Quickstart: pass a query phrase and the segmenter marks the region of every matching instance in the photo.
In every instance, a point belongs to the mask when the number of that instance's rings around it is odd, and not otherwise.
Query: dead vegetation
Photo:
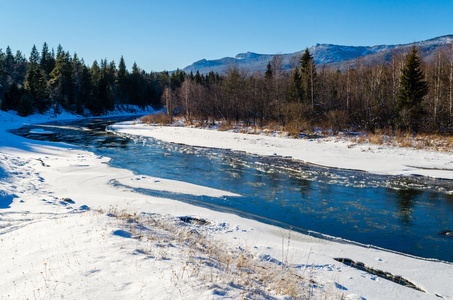
[[[180,264],[171,263],[174,265],[173,274],[175,282],[183,282],[190,278],[214,285],[219,289],[226,291],[232,288],[238,289],[244,299],[273,299],[277,296],[289,297],[293,299],[341,299],[340,295],[327,286],[315,282],[312,277],[312,266],[306,264],[305,268],[293,267],[285,261],[281,262],[271,258],[256,254],[238,245],[234,246],[214,239],[209,234],[209,223],[196,223],[184,222],[182,218],[175,218],[165,217],[156,214],[132,213],[112,207],[107,211],[98,210],[97,213],[106,214],[121,221],[123,234],[128,237],[140,240],[142,247],[139,252],[157,259],[165,260],[175,258],[180,258]],[[290,235],[287,240],[288,246],[290,242]]]
[[[381,145],[395,147],[411,148],[416,149],[430,150],[442,152],[451,152],[453,149],[453,137],[436,134],[411,134],[398,131],[389,133],[380,131],[379,130],[374,133],[361,133],[354,137],[342,136],[338,136],[339,139],[343,138],[358,144],[368,143],[377,145]]]
[[[171,117],[166,114],[162,112],[158,112],[160,113],[151,114],[144,116],[140,118],[140,121],[146,124],[152,124],[167,125],[171,123],[172,121]]]
[[[444,152],[451,152],[453,149],[453,137],[448,135],[421,133],[422,134],[412,134],[396,130],[377,130],[374,132],[356,132],[353,134],[343,131],[322,130],[318,128],[314,128],[312,124],[306,123],[289,123],[284,126],[275,122],[271,122],[265,125],[258,124],[252,124],[248,125],[242,122],[234,123],[230,123],[224,120],[217,121],[214,126],[204,126],[199,122],[192,122],[188,123],[182,118],[173,118],[173,122],[166,114],[161,113],[144,116],[139,120],[148,125],[149,124],[189,126],[200,128],[208,127],[220,131],[231,131],[248,134],[256,134],[291,137],[296,139],[299,138],[329,138],[333,137],[337,139],[358,144],[370,143],[375,145],[430,150]]]

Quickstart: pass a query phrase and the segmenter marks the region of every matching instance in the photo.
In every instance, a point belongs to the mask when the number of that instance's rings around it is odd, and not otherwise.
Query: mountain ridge
[[[308,48],[314,59],[314,62],[318,65],[324,65],[342,70],[348,67],[354,66],[356,60],[360,59],[366,63],[387,62],[393,51],[405,53],[414,45],[420,49],[420,53],[423,59],[431,59],[434,52],[440,48],[445,48],[449,45],[453,44],[453,34],[437,37],[413,43],[389,45],[361,46],[353,46],[329,44],[322,44],[318,43]],[[249,51],[240,53],[233,57],[228,57],[212,60],[201,59],[182,69],[187,73],[199,71],[202,74],[206,74],[212,71],[224,74],[230,67],[237,67],[241,70],[250,73],[265,71],[268,63],[275,54],[261,54],[254,52]],[[288,70],[293,69],[296,63],[305,50],[301,50],[293,53],[277,54],[282,56],[282,70]]]

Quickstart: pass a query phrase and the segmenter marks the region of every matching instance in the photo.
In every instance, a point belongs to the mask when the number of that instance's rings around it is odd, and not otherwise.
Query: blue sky
[[[215,59],[249,51],[266,54],[295,52],[318,43],[373,46],[371,45],[410,43],[453,33],[453,1],[391,1],[387,0],[375,1],[267,1],[214,1],[156,1],[134,0],[124,1],[84,0],[76,1],[34,0],[8,1],[0,0],[0,47],[4,51],[8,45],[15,51],[20,50],[28,57],[34,43],[40,51],[44,42],[56,49],[59,43],[72,54],[76,52],[87,63],[106,58],[117,63],[122,54],[129,70],[134,61],[147,72],[182,68],[202,58]]]

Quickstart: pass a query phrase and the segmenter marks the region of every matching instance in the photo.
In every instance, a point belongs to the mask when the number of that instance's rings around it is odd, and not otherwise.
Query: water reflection
[[[215,150],[165,143],[146,138],[125,138],[104,131],[105,126],[117,121],[100,119],[45,125],[56,134],[49,136],[39,136],[28,133],[33,126],[23,128],[15,133],[32,138],[68,142],[82,146],[100,155],[111,157],[110,164],[116,167],[129,169],[140,174],[182,181],[228,191],[242,195],[242,197],[198,197],[135,189],[139,192],[162,197],[170,196],[176,199],[219,210],[232,212],[255,219],[305,232],[312,231],[420,256],[437,258],[453,262],[453,239],[443,236],[439,232],[451,230],[453,225],[453,196],[444,192],[453,190],[453,182],[415,178],[387,177],[358,172],[335,170],[306,165],[290,159],[263,157],[221,150]]]
[[[402,224],[404,225],[406,229],[409,228],[409,224],[411,221],[415,203],[416,197],[423,194],[423,192],[413,189],[402,189],[396,191],[397,198],[396,200],[399,207],[401,220]]]

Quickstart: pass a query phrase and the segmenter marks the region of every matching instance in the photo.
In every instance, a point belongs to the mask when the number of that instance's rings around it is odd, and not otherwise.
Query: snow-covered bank
[[[141,187],[178,193],[217,197],[230,193],[196,185],[154,178],[107,166],[108,159],[72,146],[28,140],[8,133],[6,129],[17,127],[21,124],[42,121],[36,118],[23,119],[1,113],[0,118],[0,202],[0,299],[21,299],[29,298],[44,299],[60,298],[79,299],[234,299],[252,296],[271,299],[285,297],[277,295],[272,285],[262,286],[259,278],[251,278],[260,290],[249,291],[245,283],[239,284],[233,272],[219,273],[220,269],[210,268],[213,262],[205,259],[202,253],[194,252],[186,240],[171,239],[170,233],[158,232],[165,237],[156,242],[146,238],[145,229],[139,226],[132,230],[130,223],[114,217],[112,212],[124,210],[131,214],[146,215],[151,214],[162,223],[176,223],[176,232],[185,229],[222,246],[226,253],[246,253],[245,259],[279,267],[279,262],[287,261],[298,275],[314,282],[317,287],[312,290],[327,292],[326,298],[367,299],[438,299],[437,294],[447,299],[453,299],[453,288],[450,283],[453,272],[453,265],[408,257],[382,251],[322,240],[230,214],[218,212],[169,199],[157,198],[131,192],[126,186]],[[346,258],[363,263],[374,269],[401,276],[418,286],[423,292],[403,286],[338,262],[333,258]],[[207,225],[178,223],[180,216],[190,216],[209,221]],[[114,179],[126,187],[118,187],[111,184]]]
[[[453,155],[449,153],[406,148],[386,147],[368,144],[356,145],[346,141],[332,140],[300,139],[284,138],[201,129],[185,127],[174,127],[146,125],[140,122],[123,122],[115,125],[111,129],[120,134],[129,134],[154,138],[168,142],[180,143],[189,145],[237,150],[260,155],[271,156],[276,155],[288,157],[313,164],[336,168],[360,170],[383,175],[418,175],[436,178],[453,179]]]

